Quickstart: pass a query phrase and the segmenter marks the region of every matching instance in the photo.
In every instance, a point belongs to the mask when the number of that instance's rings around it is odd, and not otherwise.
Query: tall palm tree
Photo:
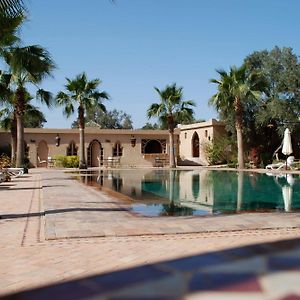
[[[183,101],[183,96],[182,87],[177,87],[175,82],[174,84],[166,86],[164,90],[159,90],[156,86],[155,89],[158,94],[160,98],[160,102],[151,104],[151,105],[147,111],[148,118],[154,117],[158,117],[161,123],[166,121],[169,132],[170,154],[170,167],[175,169],[176,165],[175,159],[174,138],[174,129],[177,124],[176,120],[185,120],[185,121],[193,119],[193,110],[191,107],[196,105],[192,100]]]
[[[83,71],[83,73],[76,76],[75,79],[70,79],[66,78],[67,82],[65,86],[66,92],[62,91],[59,92],[56,97],[57,103],[59,105],[64,106],[64,114],[69,118],[75,111],[75,105],[78,112],[78,124],[80,136],[80,149],[79,153],[80,159],[79,168],[83,169],[87,167],[85,156],[84,138],[85,120],[85,114],[87,110],[91,110],[92,107],[101,109],[102,111],[106,111],[106,109],[102,102],[104,98],[105,99],[110,99],[107,93],[103,91],[99,92],[97,88],[101,82],[99,79],[94,79],[89,82],[86,75]]]
[[[7,130],[10,130],[11,134],[11,161],[14,166],[16,162],[16,157],[17,135],[17,123],[15,111],[14,112],[13,94],[11,94],[11,97],[7,98],[3,105],[4,106],[0,111],[0,128],[3,128]],[[40,127],[46,120],[44,114],[39,110],[40,109],[29,102],[34,98],[27,94],[26,95],[25,111],[24,115],[25,127]]]
[[[26,86],[30,84],[37,88],[36,98],[50,107],[52,103],[52,98],[51,93],[39,88],[38,86],[46,76],[50,76],[55,66],[48,51],[37,45],[22,47],[13,47],[3,52],[3,56],[10,69],[12,84],[13,84],[14,98],[13,100],[17,123],[17,139],[16,162],[17,167],[21,167],[24,163],[24,115],[26,108],[26,97],[27,91]]]
[[[209,102],[220,112],[233,115],[235,122],[235,127],[237,136],[238,158],[238,168],[244,168],[244,159],[243,136],[243,117],[244,107],[247,103],[247,101],[251,101],[254,99],[260,99],[262,88],[259,73],[249,73],[245,65],[243,65],[239,68],[235,67],[231,67],[229,73],[223,70],[217,70],[217,73],[220,75],[220,79],[211,79],[210,82],[217,84],[218,92],[210,98]]]

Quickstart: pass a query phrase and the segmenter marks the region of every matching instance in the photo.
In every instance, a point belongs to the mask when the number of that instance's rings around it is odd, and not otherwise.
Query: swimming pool
[[[101,188],[119,193],[120,197],[129,204],[132,212],[146,216],[165,216],[210,215],[215,214],[276,211],[281,212],[293,212],[300,209],[300,180],[299,175],[285,174],[265,174],[233,171],[197,170],[135,170],[102,170],[84,177],[85,183],[95,185]]]

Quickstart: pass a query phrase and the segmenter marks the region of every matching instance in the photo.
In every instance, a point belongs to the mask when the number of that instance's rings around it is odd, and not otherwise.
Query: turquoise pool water
[[[300,175],[282,174],[264,174],[244,172],[201,170],[177,170],[173,171],[167,170],[102,170],[89,176],[83,177],[87,184],[95,184],[102,188],[115,191],[125,196],[126,202],[130,204],[131,210],[135,213],[147,216],[209,215],[215,214],[276,211],[281,212],[292,212],[300,209]]]

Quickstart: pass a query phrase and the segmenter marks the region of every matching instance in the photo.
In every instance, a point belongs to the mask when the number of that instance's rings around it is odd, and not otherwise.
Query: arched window
[[[119,157],[123,155],[123,146],[122,148],[120,142],[116,142],[113,148],[113,157]]]
[[[192,139],[192,155],[193,157],[197,157],[201,156],[199,154],[199,137],[197,133],[198,132],[194,132]]]
[[[78,147],[76,147],[76,145],[74,141],[71,141],[68,147],[67,148],[67,156],[77,156]]]
[[[160,142],[156,140],[149,140],[147,144],[146,143],[144,153],[148,154],[151,153],[162,153],[162,146]]]

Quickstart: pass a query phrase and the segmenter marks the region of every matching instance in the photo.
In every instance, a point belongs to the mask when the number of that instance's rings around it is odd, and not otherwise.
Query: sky
[[[294,53],[300,55],[300,0],[117,0],[113,3],[109,0],[26,0],[30,19],[22,26],[21,37],[24,45],[39,44],[49,51],[57,66],[52,78],[44,80],[41,86],[55,94],[64,88],[66,77],[71,79],[85,70],[89,80],[99,78],[102,82],[98,89],[108,92],[111,100],[103,102],[108,109],[122,110],[132,116],[134,128],[140,128],[149,121],[146,115],[147,108],[154,102],[159,102],[159,97],[154,88],[164,89],[166,85],[174,83],[183,88],[184,99],[196,101],[195,115],[196,119],[218,118],[218,114],[208,103],[209,98],[216,92],[216,88],[209,80],[217,77],[216,68],[228,70],[231,65],[240,66],[246,56],[253,52],[266,49],[270,50],[276,46],[293,48]],[[62,114],[62,108],[48,109],[38,104],[46,116],[47,122],[44,127],[49,128],[70,128],[72,122],[76,119],[76,114],[68,119]],[[149,119],[152,123],[157,120]]]

